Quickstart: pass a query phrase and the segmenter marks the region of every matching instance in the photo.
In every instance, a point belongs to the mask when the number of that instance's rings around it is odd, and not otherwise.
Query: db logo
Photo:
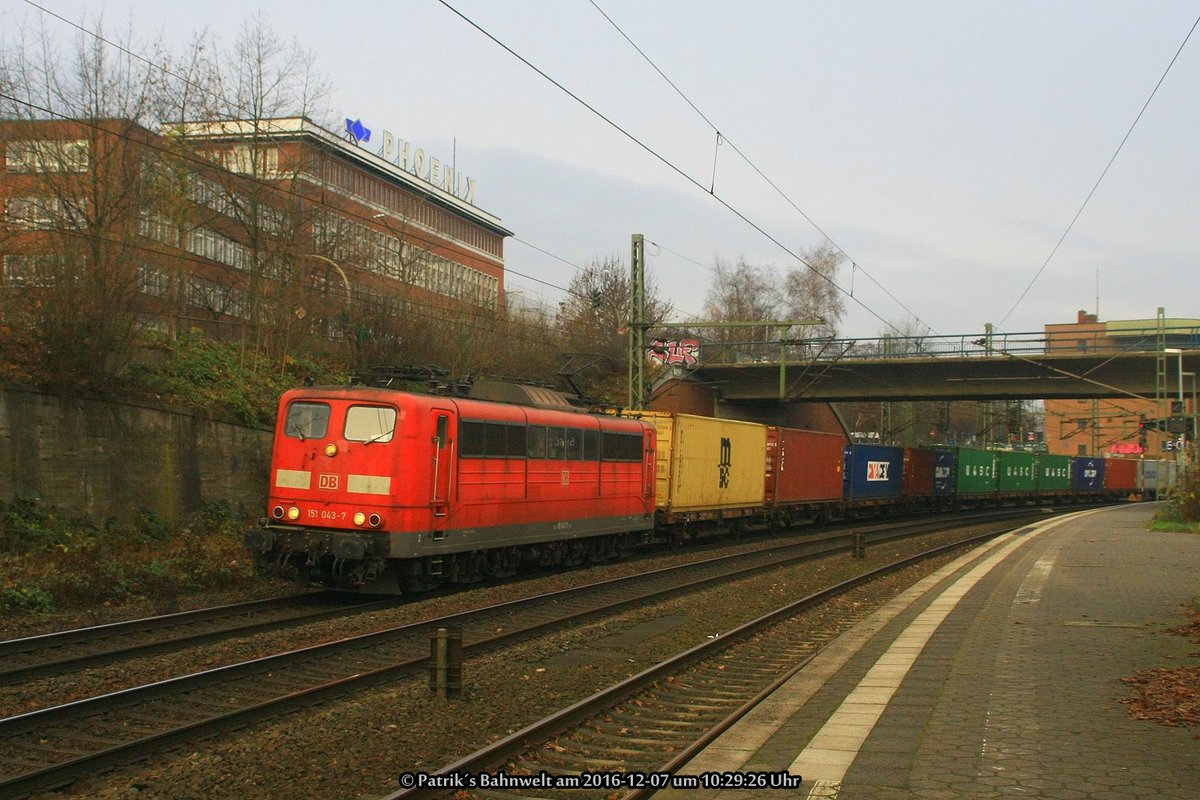
[[[887,481],[889,462],[867,461],[867,481]]]
[[[339,487],[339,476],[336,474],[319,474],[318,481],[318,489],[325,490],[337,490]]]

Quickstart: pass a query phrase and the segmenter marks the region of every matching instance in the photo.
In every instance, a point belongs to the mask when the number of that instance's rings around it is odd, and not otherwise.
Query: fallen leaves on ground
[[[1121,679],[1125,683],[1135,687],[1135,696],[1118,701],[1129,706],[1129,713],[1133,718],[1154,721],[1167,726],[1180,727],[1200,726],[1200,665],[1184,667],[1140,670],[1135,676]],[[1200,611],[1189,607],[1188,612],[1191,621],[1167,630],[1172,635],[1185,636],[1200,645]]]

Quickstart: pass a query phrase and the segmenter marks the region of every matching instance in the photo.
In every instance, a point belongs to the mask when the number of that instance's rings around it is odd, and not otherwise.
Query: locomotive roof
[[[496,399],[492,397],[457,397],[406,390],[357,384],[353,385],[330,385],[297,387],[289,391],[289,395],[318,399],[322,397],[345,399],[361,399],[376,402],[395,402],[398,396],[414,398],[420,402],[462,404],[489,406],[498,409],[506,408],[556,412],[580,416],[592,416],[606,419],[634,421],[635,417],[590,413],[587,409],[561,401],[540,403]],[[537,387],[527,387],[534,390],[560,395],[559,393]],[[514,398],[534,395],[510,394]]]

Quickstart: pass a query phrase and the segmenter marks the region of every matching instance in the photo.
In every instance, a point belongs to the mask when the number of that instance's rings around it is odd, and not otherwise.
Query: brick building
[[[435,159],[394,161],[361,145],[350,132],[339,136],[301,117],[274,120],[189,123],[176,130],[155,133],[127,120],[0,122],[0,197],[5,213],[0,229],[1,283],[7,302],[29,290],[88,284],[86,294],[113,310],[128,305],[137,324],[154,329],[199,328],[216,335],[299,322],[311,331],[336,339],[349,317],[363,318],[367,309],[379,320],[413,306],[433,315],[450,306],[499,315],[503,310],[505,229],[498,218],[474,206],[474,184]]]
[[[1168,372],[1163,397],[1141,400],[1132,396],[1095,400],[1045,400],[1045,440],[1051,454],[1153,457],[1171,456],[1173,444],[1179,435],[1143,427],[1141,423],[1171,416],[1171,400],[1178,396],[1179,382],[1173,366]],[[1196,349],[1200,344],[1200,319],[1165,318],[1161,327],[1158,319],[1101,322],[1097,315],[1079,311],[1075,323],[1048,324],[1044,326],[1047,352],[1126,350],[1156,351],[1165,348]],[[1194,376],[1185,375],[1185,414],[1196,414],[1192,397]]]

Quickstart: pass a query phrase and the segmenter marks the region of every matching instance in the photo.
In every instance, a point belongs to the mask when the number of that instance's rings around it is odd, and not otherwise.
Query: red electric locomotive
[[[513,574],[523,562],[541,566],[570,565],[617,556],[639,542],[655,524],[655,428],[639,420],[469,399],[421,395],[385,389],[352,386],[290,390],[281,397],[274,443],[266,524],[246,533],[246,543],[261,565],[272,565],[302,581],[381,594]]]

